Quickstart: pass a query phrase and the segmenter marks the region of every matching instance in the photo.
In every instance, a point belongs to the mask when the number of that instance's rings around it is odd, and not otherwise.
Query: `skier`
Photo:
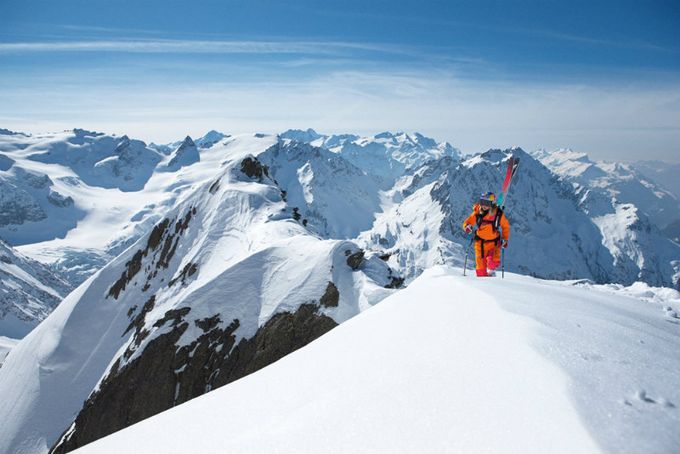
[[[473,207],[473,213],[463,222],[463,229],[468,234],[472,233],[473,226],[477,226],[475,237],[476,273],[478,277],[494,276],[494,270],[500,266],[501,254],[501,248],[507,248],[510,230],[510,225],[502,209],[496,205],[496,195],[492,192],[487,192],[482,194],[478,204]]]

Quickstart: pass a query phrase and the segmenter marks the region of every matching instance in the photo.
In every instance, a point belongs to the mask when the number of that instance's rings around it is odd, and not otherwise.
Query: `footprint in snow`
[[[667,318],[666,321],[670,323],[679,324],[680,324],[680,316],[672,307],[668,306],[664,306],[663,310]]]
[[[669,306],[665,306],[664,309],[666,316],[676,319],[680,319],[680,316],[673,308]]]
[[[653,398],[647,394],[646,390],[640,390],[636,392],[635,397],[639,401],[650,404],[660,405],[666,408],[675,408],[675,406],[672,402],[667,399],[663,398]],[[627,399],[623,402],[627,405],[632,405]]]

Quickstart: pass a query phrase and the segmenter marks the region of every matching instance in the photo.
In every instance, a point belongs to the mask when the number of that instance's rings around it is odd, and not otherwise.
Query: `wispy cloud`
[[[44,42],[26,42],[0,43],[0,52],[5,53],[54,52],[119,52],[142,53],[201,53],[234,54],[238,53],[265,54],[333,54],[345,51],[358,51],[392,53],[415,53],[414,49],[404,46],[384,44],[331,41],[316,42],[312,41],[256,41],[234,40],[187,40],[165,39],[131,39],[125,40],[56,41]]]
[[[199,135],[212,128],[231,133],[248,132],[277,132],[293,127],[310,127],[327,132],[351,132],[371,134],[384,130],[416,130],[450,142],[468,152],[518,145],[528,149],[568,146],[592,153],[597,158],[632,159],[643,154],[665,159],[676,159],[680,134],[680,84],[655,88],[640,86],[523,85],[511,83],[463,80],[451,75],[414,69],[410,71],[332,71],[314,77],[273,81],[267,83],[219,81],[158,86],[154,82],[123,88],[118,85],[64,88],[46,85],[39,90],[10,87],[0,88],[0,97],[7,116],[0,115],[0,124],[11,129],[33,132],[74,127],[96,129],[158,141],[172,141],[185,134]]]

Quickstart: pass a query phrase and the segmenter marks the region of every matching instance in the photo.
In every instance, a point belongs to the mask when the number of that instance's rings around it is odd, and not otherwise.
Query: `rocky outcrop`
[[[260,369],[305,345],[337,326],[331,318],[319,313],[320,306],[316,304],[302,304],[296,311],[276,314],[258,330],[254,336],[236,341],[235,332],[241,324],[236,318],[228,324],[222,324],[219,314],[193,322],[203,333],[194,342],[178,348],[176,344],[190,324],[183,319],[190,309],[186,308],[167,312],[154,326],[169,329],[168,332],[153,339],[136,358],[122,367],[118,360],[97,391],[88,398],[73,424],[50,452],[65,453],[224,385]],[[322,298],[324,306],[337,304],[339,296],[334,284],[330,283]],[[135,319],[130,328],[141,325],[139,319]],[[142,320],[147,311],[141,311]]]
[[[163,246],[158,254],[154,254],[153,259],[146,267],[147,276],[143,291],[149,289],[151,280],[157,275],[158,269],[168,267],[169,263],[175,252],[179,242],[179,238],[188,227],[190,222],[196,211],[195,207],[187,211],[186,215],[180,219],[171,221],[167,218],[155,225],[147,240],[145,248],[137,250],[131,259],[126,264],[121,277],[109,288],[108,295],[116,299],[137,274],[141,271],[143,264],[143,259],[157,250],[162,242]],[[198,268],[194,264],[182,272],[178,279],[184,281],[187,275],[192,276]]]
[[[320,300],[320,304],[325,307],[337,307],[339,303],[339,292],[337,288],[333,282],[328,282],[326,290],[324,294]]]
[[[385,284],[385,288],[395,289],[399,288],[403,286],[405,279],[402,277],[392,276],[390,277],[390,281],[386,286]]]
[[[243,159],[241,163],[241,171],[246,175],[251,178],[256,178],[260,179],[264,176],[269,176],[269,170],[267,166],[261,164],[257,158],[248,157]]]
[[[346,251],[347,258],[347,262],[348,266],[354,270],[358,270],[363,262],[365,253],[362,249],[352,254],[350,250]]]

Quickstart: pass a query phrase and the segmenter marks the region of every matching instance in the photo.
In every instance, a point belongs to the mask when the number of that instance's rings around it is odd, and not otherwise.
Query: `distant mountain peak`
[[[174,171],[194,163],[200,161],[200,156],[196,145],[192,138],[187,135],[183,141],[172,154],[167,166],[167,170]]]
[[[297,129],[290,129],[280,134],[279,137],[296,141],[309,143],[323,138],[327,138],[327,136],[320,134],[313,129],[309,128],[305,130]]]
[[[3,128],[0,128],[0,135],[21,135],[26,137],[30,137],[30,134],[27,134],[22,132],[18,132]]]
[[[93,137],[106,135],[104,133],[100,132],[92,131],[80,128],[75,128],[71,131],[77,136],[93,136]]]
[[[181,149],[183,148],[196,146],[192,138],[188,135],[187,135],[183,141],[179,148]]]
[[[208,131],[205,135],[198,139],[194,141],[196,146],[200,148],[209,148],[226,138],[230,135],[219,132],[213,129],[213,130]]]

